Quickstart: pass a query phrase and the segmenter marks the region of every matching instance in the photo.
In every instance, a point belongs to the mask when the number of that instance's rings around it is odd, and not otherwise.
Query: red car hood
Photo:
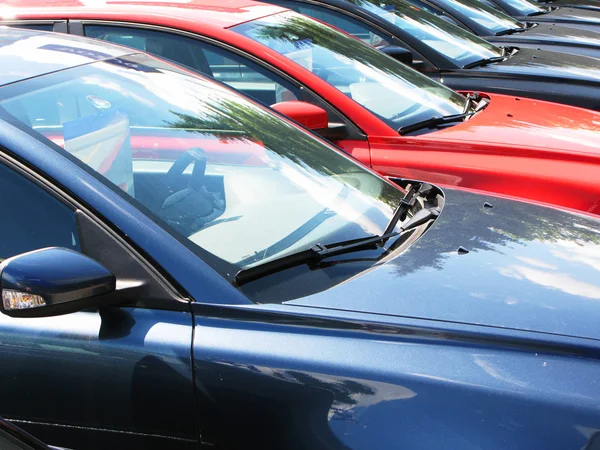
[[[454,126],[421,136],[427,140],[454,141],[489,146],[500,145],[505,148],[509,146],[515,149],[542,150],[553,152],[600,156],[600,113],[585,109],[530,99],[491,94],[486,94],[491,100],[487,107],[469,120]]]

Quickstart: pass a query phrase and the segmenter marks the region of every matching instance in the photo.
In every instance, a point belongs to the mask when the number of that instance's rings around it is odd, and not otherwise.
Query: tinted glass
[[[298,89],[274,74],[228,51],[192,38],[170,33],[129,27],[87,25],[85,29],[86,36],[113,42],[143,50],[176,62],[213,77],[218,80],[223,82],[266,105],[271,105],[282,101],[297,100],[300,95]]]
[[[486,29],[486,34],[491,35],[502,34],[509,30],[522,29],[525,25],[506,14],[492,7],[486,5],[478,0],[444,0],[444,8],[451,13],[457,13],[465,17],[465,21],[474,23]]]
[[[484,59],[502,56],[502,50],[471,33],[439,17],[413,5],[407,3],[402,0],[384,0],[375,2],[370,0],[347,0],[364,8],[395,25],[402,30],[428,47],[444,56],[459,67]]]
[[[53,31],[53,25],[52,23],[44,24],[30,24],[24,23],[26,24],[10,24],[8,25],[12,28],[19,28],[36,30],[43,31]]]
[[[253,21],[237,26],[234,30],[261,43],[278,52],[305,68],[329,83],[378,116],[395,129],[430,118],[435,115],[446,115],[460,113],[464,110],[465,98],[457,93],[387,56],[368,45],[308,17],[289,11]]]
[[[529,0],[499,0],[498,3],[500,6],[505,8],[509,14],[520,16],[525,16],[542,14],[548,11],[548,8],[534,2],[530,2]]]
[[[0,222],[0,261],[19,254],[42,248],[56,246],[75,250],[79,250],[79,240],[74,212],[35,184],[4,165],[0,164],[0,192],[2,192],[2,218]]]
[[[285,6],[298,12],[332,25],[360,39],[364,42],[378,48],[390,45],[390,38],[357,20],[353,19],[349,17],[327,8],[303,3],[293,2],[284,2]]]
[[[292,252],[303,250],[318,242],[334,242],[382,233],[402,195],[400,191],[337,150],[230,90],[207,80],[193,76],[146,56],[138,55],[122,59],[103,61],[24,81],[0,88],[0,106],[37,133],[54,142],[56,150],[76,157],[106,183],[120,189],[123,196],[146,212],[200,255],[226,279],[231,280],[239,269]]]

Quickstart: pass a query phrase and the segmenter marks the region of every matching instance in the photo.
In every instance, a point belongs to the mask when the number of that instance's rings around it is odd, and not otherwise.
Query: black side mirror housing
[[[381,48],[380,50],[390,56],[402,63],[409,65],[411,65],[413,61],[413,56],[411,51],[402,47],[391,45],[386,47]]]
[[[52,247],[29,252],[6,259],[0,266],[0,286],[2,298],[0,305],[0,312],[13,317],[36,317],[64,314],[102,305],[101,296],[116,291],[116,277],[106,268],[94,260],[80,253],[64,248]]]

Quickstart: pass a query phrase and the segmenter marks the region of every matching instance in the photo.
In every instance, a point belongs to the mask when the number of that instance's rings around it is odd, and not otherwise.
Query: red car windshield
[[[237,32],[253,39],[282,54],[326,81],[396,129],[420,122],[435,116],[444,116],[463,113],[466,99],[461,95],[391,58],[359,40],[338,31],[308,17],[289,11],[239,25],[233,28]]]

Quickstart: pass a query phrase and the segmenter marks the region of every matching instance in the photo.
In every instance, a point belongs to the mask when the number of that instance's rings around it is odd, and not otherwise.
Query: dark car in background
[[[411,4],[443,17],[454,22],[491,42],[502,45],[526,46],[538,48],[549,48],[566,53],[581,52],[588,47],[597,45],[600,27],[596,25],[583,24],[544,22],[537,22],[535,16],[524,22],[517,20],[501,11],[478,0],[404,0]]]
[[[597,0],[538,0],[538,4],[539,3],[546,5],[550,5],[556,7],[572,7],[581,9],[596,10],[600,10],[600,2]]]
[[[569,55],[547,50],[493,45],[465,30],[450,23],[442,18],[401,0],[385,0],[381,2],[366,0],[269,0],[269,2],[288,8],[322,21],[345,31],[410,65],[414,68],[456,90],[495,92],[515,96],[519,95],[598,110],[600,106],[600,59],[574,54]],[[600,58],[600,35],[596,44],[583,48],[583,52]]]
[[[577,26],[582,25],[587,28],[588,26],[596,27],[600,27],[600,11],[589,10],[566,6],[556,6],[544,5],[534,0],[476,0],[479,2],[500,10],[516,19],[523,21],[534,21],[538,23],[550,22],[552,25],[563,24],[573,24]]]
[[[0,222],[0,365],[0,413],[47,442],[82,449],[267,449],[480,448],[594,448],[600,427],[600,399],[598,393],[600,341],[600,221],[592,217],[495,196],[439,187],[414,180],[386,181],[330,145],[223,86],[132,49],[60,34],[1,28],[0,62],[13,70],[0,72],[0,186],[5,214]]]

